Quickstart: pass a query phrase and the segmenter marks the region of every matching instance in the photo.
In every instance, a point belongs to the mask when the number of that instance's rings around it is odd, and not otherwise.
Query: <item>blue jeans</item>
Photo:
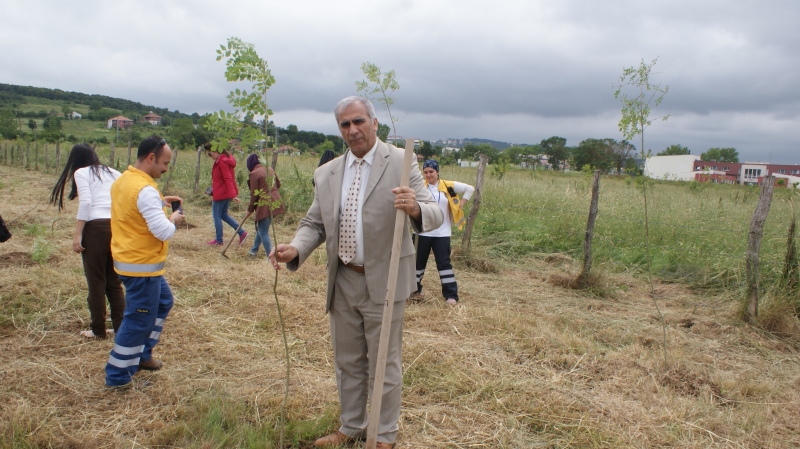
[[[173,305],[173,296],[169,286],[163,276],[145,277],[132,277],[119,275],[126,291],[126,304],[124,317],[120,326],[105,369],[106,373],[106,386],[120,386],[130,383],[134,374],[138,371],[140,360],[149,361],[152,357],[152,349],[159,341],[164,322]]]
[[[229,224],[233,229],[237,229],[239,226],[235,219],[228,214],[228,209],[231,199],[225,199],[227,200],[212,201],[212,213],[216,234],[216,241],[219,243],[224,243],[223,236],[222,222]],[[243,235],[245,231],[240,228],[238,235]]]
[[[258,253],[259,246],[263,243],[264,248],[268,257],[271,250],[271,243],[269,235],[269,230],[271,222],[271,217],[267,217],[256,222],[256,234],[254,243],[250,251],[253,255]]]

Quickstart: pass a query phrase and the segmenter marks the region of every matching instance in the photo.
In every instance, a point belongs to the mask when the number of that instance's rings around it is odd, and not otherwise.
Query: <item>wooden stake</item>
[[[598,210],[599,183],[600,175],[600,170],[595,170],[593,178],[589,217],[587,223],[584,242],[584,254],[583,267],[582,271],[576,279],[576,283],[579,288],[583,288],[587,286],[592,265],[592,242],[595,223]]]
[[[46,142],[45,141],[44,148],[45,170],[45,172],[46,174],[49,168],[48,146]]]
[[[391,333],[392,319],[397,282],[401,247],[405,228],[406,212],[398,209],[396,214],[387,288],[384,307],[379,344],[375,370],[375,375],[372,395],[370,399],[370,408],[367,429],[367,437],[365,449],[375,449],[376,447],[385,376],[386,362],[388,355],[388,346]],[[403,166],[401,176],[401,186],[408,186],[409,184],[414,144],[414,139],[408,138],[406,143]]]
[[[128,152],[128,166],[130,166],[132,161],[131,160],[131,151],[132,143],[129,139],[128,144],[127,150]]]
[[[745,318],[746,322],[752,322],[758,317],[759,285],[759,260],[760,244],[763,233],[763,227],[770,209],[772,198],[774,181],[774,177],[770,176],[764,176],[761,192],[761,194],[755,211],[751,221],[747,250],[746,251],[746,276],[747,282],[748,300]]]
[[[273,151],[272,154],[271,168],[275,171],[277,164],[278,159],[278,155],[277,151]]]
[[[56,165],[55,169],[56,173],[57,173],[60,167],[60,158],[61,154],[60,149],[60,142],[57,142],[56,145]]]
[[[462,252],[467,253],[470,249],[470,242],[472,230],[481,204],[482,190],[485,168],[488,162],[488,158],[484,155],[481,155],[477,173],[477,176],[475,192],[472,198],[472,204],[462,240]]]
[[[197,147],[197,151],[196,168],[194,183],[193,193],[196,194],[198,193],[199,180],[200,176],[201,160],[201,156],[204,148],[202,145]]]
[[[113,168],[114,167],[115,155],[115,146],[113,142],[111,142],[110,147],[109,159],[109,163],[108,166]]]

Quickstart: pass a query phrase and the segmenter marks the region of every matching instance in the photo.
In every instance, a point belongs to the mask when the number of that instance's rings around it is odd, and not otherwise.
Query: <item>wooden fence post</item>
[[[746,253],[746,272],[748,297],[745,318],[746,322],[752,322],[758,317],[759,285],[759,256],[761,239],[763,235],[763,227],[770,209],[773,193],[774,177],[768,175],[764,177],[760,197],[751,221],[747,248]]]
[[[464,234],[462,240],[462,252],[467,253],[470,249],[470,243],[471,235],[481,202],[482,191],[485,169],[489,159],[484,155],[480,155],[480,161],[478,166],[475,192],[472,198],[472,204],[466,225]]]
[[[38,171],[39,169],[38,160],[39,162],[39,149],[38,140],[35,144],[35,157],[34,166],[35,166],[34,170]]]
[[[272,153],[271,168],[275,171],[277,164],[278,159],[278,155],[277,151],[273,151]]]
[[[114,167],[115,155],[115,146],[113,142],[111,142],[110,147],[109,159],[109,163],[108,166],[113,168]]]
[[[60,167],[60,159],[61,155],[60,146],[60,141],[56,143],[56,163],[55,170],[57,174]]]
[[[585,233],[584,246],[584,254],[583,267],[582,271],[576,279],[574,284],[579,288],[584,288],[588,286],[591,267],[592,267],[592,242],[596,218],[598,211],[599,183],[600,175],[600,170],[595,170],[593,178],[592,187],[590,209]]]
[[[195,174],[193,193],[197,195],[198,191],[200,174],[201,162],[201,158],[204,147],[201,145],[197,147],[196,169]]]
[[[169,188],[173,172],[174,172],[178,155],[178,149],[176,148],[173,152],[173,156],[171,164],[169,170],[165,187],[165,192],[169,190]]]
[[[129,139],[128,144],[127,150],[128,152],[128,166],[130,166],[132,161],[131,160],[131,151],[132,143]]]
[[[24,164],[24,168],[28,169],[29,171],[30,167],[30,141],[26,142],[26,146]]]
[[[44,156],[45,168],[45,172],[46,174],[49,168],[48,146],[46,141],[44,144]]]

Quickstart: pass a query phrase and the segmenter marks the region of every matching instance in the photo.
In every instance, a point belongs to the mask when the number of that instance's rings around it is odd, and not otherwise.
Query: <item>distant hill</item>
[[[7,84],[0,83],[0,109],[5,108],[15,109],[29,101],[28,97],[43,98],[48,100],[62,102],[66,104],[79,104],[90,105],[98,101],[101,107],[120,111],[124,114],[135,115],[133,114],[145,115],[152,111],[161,116],[172,120],[186,116],[196,122],[200,116],[196,113],[190,115],[177,111],[171,111],[165,108],[147,105],[129,100],[94,94],[87,94],[76,92],[71,92],[55,89]]]

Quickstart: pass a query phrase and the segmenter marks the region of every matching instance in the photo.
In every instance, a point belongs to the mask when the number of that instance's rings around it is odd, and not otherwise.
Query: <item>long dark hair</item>
[[[99,159],[94,149],[86,143],[74,145],[70,152],[63,171],[54,186],[50,196],[50,204],[58,206],[60,212],[64,207],[63,203],[64,189],[69,179],[72,179],[72,187],[67,199],[72,200],[78,196],[77,189],[74,179],[74,173],[79,169],[91,166],[93,174],[100,179],[102,169],[109,173],[108,167],[100,163]]]

